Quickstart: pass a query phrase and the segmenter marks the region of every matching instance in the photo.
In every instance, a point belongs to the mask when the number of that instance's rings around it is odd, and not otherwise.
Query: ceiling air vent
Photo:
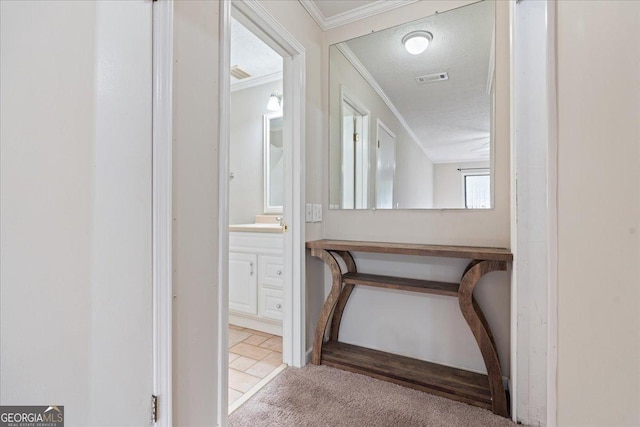
[[[448,73],[446,72],[443,72],[439,73],[421,76],[415,78],[416,82],[421,85],[424,84],[448,80]]]
[[[235,77],[235,78],[240,80],[245,79],[251,77],[251,74],[242,69],[237,65],[235,65],[231,67],[231,76]]]

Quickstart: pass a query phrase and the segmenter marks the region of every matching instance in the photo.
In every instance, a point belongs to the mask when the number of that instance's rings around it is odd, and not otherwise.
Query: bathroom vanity
[[[282,335],[283,302],[283,227],[278,224],[257,224],[230,225],[229,242],[229,324],[253,329],[277,335]]]

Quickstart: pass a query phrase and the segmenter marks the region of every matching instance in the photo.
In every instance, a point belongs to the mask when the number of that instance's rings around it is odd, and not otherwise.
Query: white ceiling
[[[343,25],[371,16],[402,6],[419,1],[417,0],[298,0],[307,10],[322,29],[325,30]]]
[[[490,97],[487,93],[491,49],[493,36],[494,6],[493,1],[484,1],[345,42],[347,46],[370,73],[397,109],[415,135],[425,151],[434,163],[485,160],[489,160],[490,112]],[[413,30],[427,30],[433,34],[433,41],[425,52],[416,56],[408,54],[401,43],[402,37]],[[447,71],[450,80],[419,85],[414,81],[415,77]]]
[[[231,66],[237,65],[241,68],[249,73],[252,77],[245,79],[239,80],[233,77],[231,79],[232,86],[241,82],[244,84],[251,81],[260,81],[268,76],[272,76],[281,78],[283,67],[283,62],[282,57],[255,35],[235,19],[231,18],[231,48],[230,52]]]

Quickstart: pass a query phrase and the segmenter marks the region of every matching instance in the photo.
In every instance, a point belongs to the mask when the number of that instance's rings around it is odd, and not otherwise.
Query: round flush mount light
[[[424,31],[415,31],[410,33],[409,33],[402,38],[402,43],[409,54],[417,55],[425,51],[429,45],[433,38],[432,32]]]

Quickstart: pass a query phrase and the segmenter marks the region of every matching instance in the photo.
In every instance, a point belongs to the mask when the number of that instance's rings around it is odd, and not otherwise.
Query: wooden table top
[[[382,242],[351,241],[347,240],[333,240],[323,239],[305,243],[308,249],[321,249],[328,250],[381,253],[441,257],[458,258],[497,261],[513,261],[513,255],[508,249],[487,247],[457,246]]]

